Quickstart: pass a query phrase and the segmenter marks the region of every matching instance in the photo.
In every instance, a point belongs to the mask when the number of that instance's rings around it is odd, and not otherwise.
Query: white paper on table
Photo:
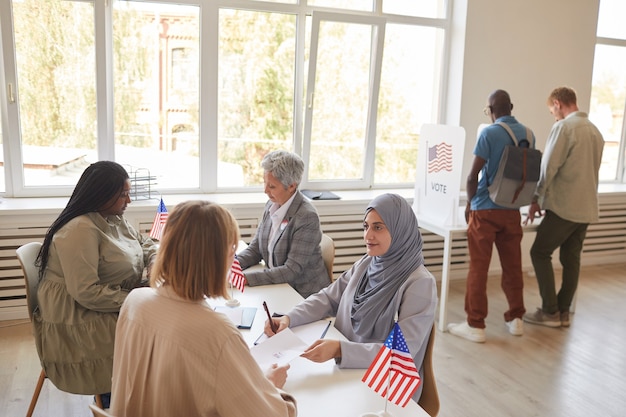
[[[287,328],[261,343],[250,348],[250,352],[255,360],[264,371],[268,369],[273,364],[284,365],[288,363],[293,359],[299,356],[304,352],[308,345],[288,328]]]

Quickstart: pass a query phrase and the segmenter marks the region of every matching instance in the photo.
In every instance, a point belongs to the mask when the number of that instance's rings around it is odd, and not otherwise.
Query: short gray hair
[[[271,173],[274,177],[280,181],[282,185],[286,188],[295,183],[297,187],[300,184],[304,170],[304,162],[297,154],[281,150],[277,150],[266,154],[261,163],[262,167],[265,172]]]

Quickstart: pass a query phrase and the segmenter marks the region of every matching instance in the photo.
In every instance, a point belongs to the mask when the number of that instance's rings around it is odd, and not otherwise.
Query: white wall
[[[448,102],[446,124],[464,126],[467,136],[467,143],[464,163],[463,186],[473,158],[473,146],[477,129],[480,123],[489,123],[488,119],[482,112],[488,96],[493,90],[501,88],[508,91],[514,104],[513,115],[533,130],[537,138],[537,147],[543,151],[546,139],[554,120],[547,110],[546,99],[552,89],[564,84],[577,90],[579,107],[583,111],[589,110],[593,61],[599,0],[454,0],[455,13],[452,29],[452,50],[454,55],[450,59],[450,77],[454,77],[447,92]],[[458,17],[465,8],[468,18],[464,21]],[[464,39],[461,32],[464,28],[466,35]]]

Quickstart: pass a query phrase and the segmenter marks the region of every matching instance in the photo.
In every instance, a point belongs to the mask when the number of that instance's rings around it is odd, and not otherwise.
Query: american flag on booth
[[[159,206],[158,206],[154,221],[149,235],[151,239],[161,240],[163,229],[166,223],[168,217],[168,213],[165,205],[162,198],[161,198]]]
[[[235,257],[229,273],[229,277],[228,278],[230,283],[242,292],[244,291],[246,280],[239,262],[236,257]]]
[[[385,341],[381,349],[361,380],[376,392],[388,400],[402,407],[405,407],[421,383],[421,379],[415,365],[399,325],[396,321],[391,332]]]
[[[428,173],[435,173],[443,170],[451,172],[453,168],[452,161],[452,157],[453,153],[452,149],[452,145],[443,142],[428,148]]]

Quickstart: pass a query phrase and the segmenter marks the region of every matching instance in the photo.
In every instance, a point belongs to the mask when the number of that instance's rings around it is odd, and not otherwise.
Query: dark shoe
[[[541,308],[537,308],[537,310],[532,314],[526,314],[523,316],[523,320],[528,323],[540,325],[548,327],[556,328],[561,327],[560,313],[556,312],[552,314],[548,314],[544,312]]]
[[[102,408],[104,409],[108,409],[110,408],[111,392],[107,393],[100,394],[101,399],[102,403]],[[94,397],[94,403],[96,403],[97,404],[95,396]]]

